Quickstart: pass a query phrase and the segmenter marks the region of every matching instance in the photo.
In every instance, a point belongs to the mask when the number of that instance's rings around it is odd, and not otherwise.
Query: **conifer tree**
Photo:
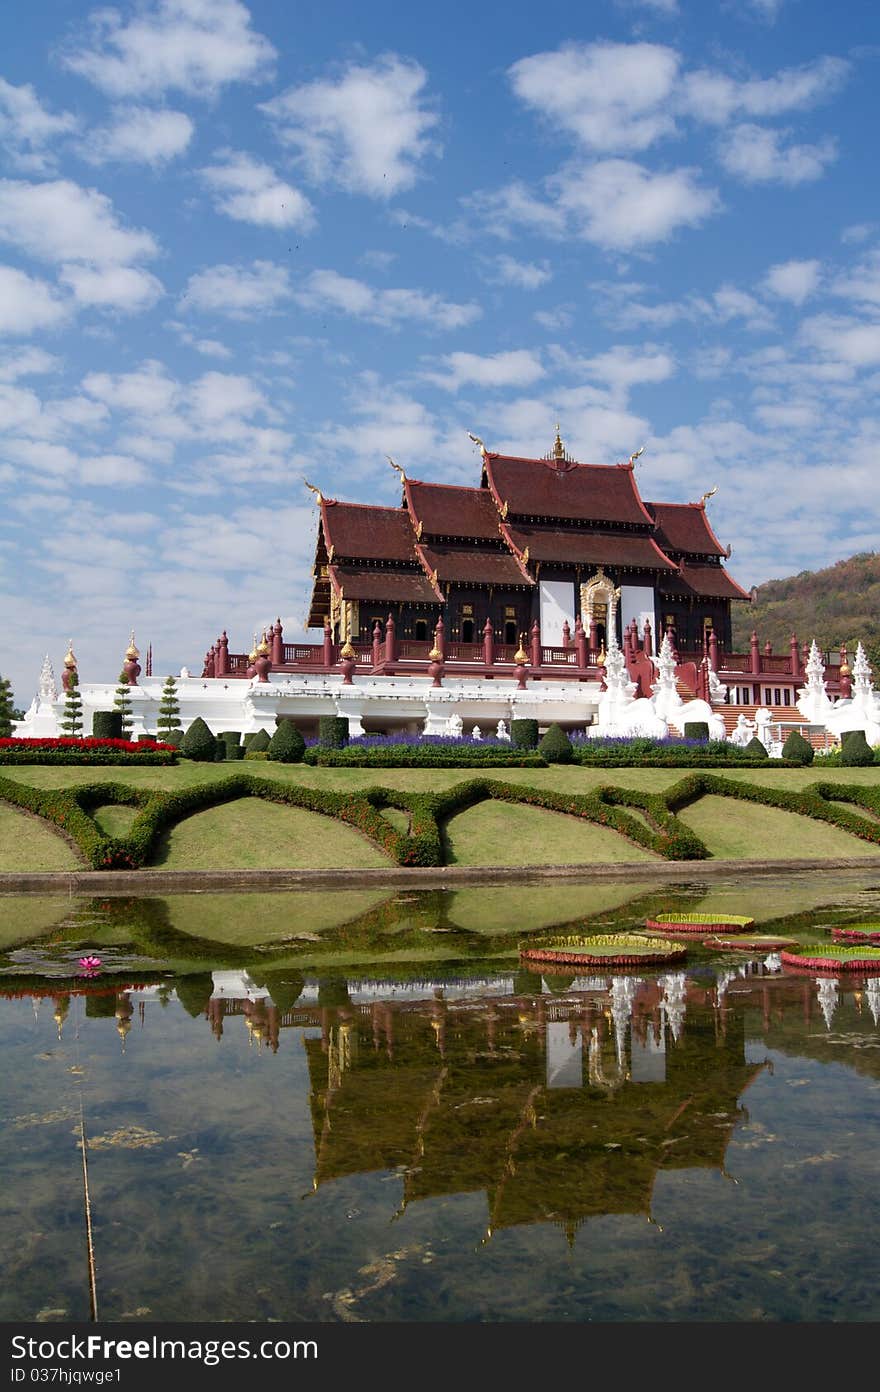
[[[132,727],[132,711],[130,689],[125,671],[120,673],[119,684],[116,689],[114,701],[114,708],[120,712],[122,717],[122,739],[129,739]]]
[[[161,738],[180,728],[180,708],[177,696],[176,682],[173,676],[169,675],[165,681],[162,689],[157,726]]]
[[[13,697],[10,680],[0,677],[0,738],[9,738],[12,734],[12,720],[16,717],[13,705]]]
[[[74,667],[69,673],[63,716],[61,722],[61,727],[65,737],[72,738],[80,737],[82,733],[82,700],[79,688],[78,673]]]

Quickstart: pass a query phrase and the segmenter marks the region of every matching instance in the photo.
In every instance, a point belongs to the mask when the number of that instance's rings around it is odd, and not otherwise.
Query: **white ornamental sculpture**
[[[640,735],[663,739],[668,733],[665,721],[659,717],[651,700],[635,698],[636,684],[629,680],[624,656],[613,635],[609,641],[604,665],[606,689],[597,697],[597,720],[586,732],[592,738]]]
[[[509,742],[511,737],[504,719],[498,721],[496,728],[496,740],[503,741]]]
[[[880,706],[872,685],[872,670],[867,660],[862,643],[858,642],[852,669],[852,698],[837,700],[826,719],[826,726],[838,737],[845,731],[860,729],[864,731],[868,744],[873,745],[880,743]]]
[[[454,738],[461,737],[463,729],[463,722],[461,716],[456,713],[452,713],[448,718],[446,725],[446,731],[448,735]]]
[[[805,687],[800,690],[796,706],[809,724],[825,725],[833,704],[827,694],[824,678],[824,667],[816,641],[812,640],[806,670],[807,681]]]
[[[707,702],[698,699],[685,702],[677,689],[675,672],[676,662],[669,636],[665,632],[656,661],[657,678],[652,687],[652,703],[655,714],[678,734],[683,736],[685,723],[704,722],[708,725],[710,739],[726,739],[726,730],[723,718],[717,714]]]
[[[53,668],[49,655],[45,654],[39,678],[38,694],[40,703],[54,704],[58,699],[58,692]]]

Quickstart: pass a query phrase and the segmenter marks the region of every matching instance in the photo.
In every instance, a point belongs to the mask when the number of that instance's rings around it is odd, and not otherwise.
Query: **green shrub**
[[[788,735],[783,746],[782,753],[783,758],[805,766],[812,764],[814,756],[814,752],[811,745],[798,731],[794,730]]]
[[[867,742],[864,729],[843,732],[841,736],[842,747],[840,761],[842,766],[865,766],[873,764],[874,760],[873,751]]]
[[[514,749],[527,750],[538,749],[539,729],[538,721],[533,719],[518,719],[512,721],[510,726],[511,742]]]
[[[686,722],[683,727],[683,732],[684,738],[701,742],[702,743],[708,743],[709,739],[709,727],[707,722],[703,721],[697,721],[693,722]]]
[[[181,752],[184,756],[193,760],[206,762],[215,760],[215,750],[217,742],[206,723],[201,717],[197,717],[188,728],[181,743]]]
[[[169,734],[179,727],[180,711],[175,678],[170,675],[165,680],[161,694],[157,724],[161,739],[167,742]]]
[[[248,749],[244,751],[244,756],[245,760],[260,761],[264,761],[268,759],[268,754],[267,750],[258,750]]]
[[[744,749],[744,754],[750,757],[765,759],[769,757],[768,752],[762,742],[754,735]]]
[[[169,744],[176,748],[180,748],[184,737],[184,731],[178,727],[167,731],[161,731],[157,737],[161,743]]]
[[[244,757],[244,747],[241,743],[241,734],[237,731],[225,731],[218,736],[218,742],[223,748],[223,756],[228,760],[238,760]]]
[[[93,738],[114,739],[123,739],[123,719],[122,710],[103,710],[93,712],[92,732]]]
[[[341,749],[347,745],[349,737],[349,723],[347,717],[329,716],[321,716],[319,720],[319,743],[322,748]]]
[[[549,763],[569,763],[573,761],[573,749],[572,744],[568,736],[557,723],[550,726],[538,745],[538,753]]]
[[[270,743],[270,737],[268,733],[264,728],[246,738],[246,747],[249,753],[265,752],[268,748]]]
[[[278,726],[271,738],[267,752],[269,760],[287,763],[301,762],[305,751],[305,742],[303,736],[289,720],[283,720]]]

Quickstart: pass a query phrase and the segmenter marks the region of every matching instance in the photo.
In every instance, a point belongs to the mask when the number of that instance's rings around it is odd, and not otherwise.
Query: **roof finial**
[[[487,453],[484,443],[481,439],[469,431],[467,433],[470,440],[478,446],[482,457],[485,457]]]
[[[314,494],[319,505],[323,503],[323,496],[319,488],[318,488],[313,485],[303,476],[303,481],[306,487]]]
[[[557,421],[556,428],[556,437],[553,448],[553,457],[558,460],[564,460],[566,457],[565,447],[561,438],[560,431],[560,426]]]
[[[397,471],[401,476],[402,481],[406,482],[406,475],[404,470],[400,465],[396,463],[390,455],[385,455],[391,467]]]
[[[708,499],[712,497],[717,491],[718,486],[716,485],[703,494],[699,500],[698,506],[704,507]]]
[[[631,468],[644,452],[646,446],[643,445],[632,453],[628,461]]]

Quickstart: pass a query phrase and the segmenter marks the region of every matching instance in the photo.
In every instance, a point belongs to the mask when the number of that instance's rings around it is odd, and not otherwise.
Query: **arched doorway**
[[[620,591],[605,574],[603,568],[599,567],[594,576],[580,587],[582,623],[589,637],[591,624],[596,623],[596,641],[599,648],[607,650],[607,643],[610,635],[616,635],[616,614]]]
[[[427,641],[427,621],[423,619],[420,619],[415,621],[415,641]]]
[[[462,620],[461,631],[461,642],[470,644],[474,642],[474,620],[470,618]]]
[[[505,645],[516,646],[518,639],[517,626],[516,621],[512,619],[508,619],[505,623],[505,634],[504,639]]]

